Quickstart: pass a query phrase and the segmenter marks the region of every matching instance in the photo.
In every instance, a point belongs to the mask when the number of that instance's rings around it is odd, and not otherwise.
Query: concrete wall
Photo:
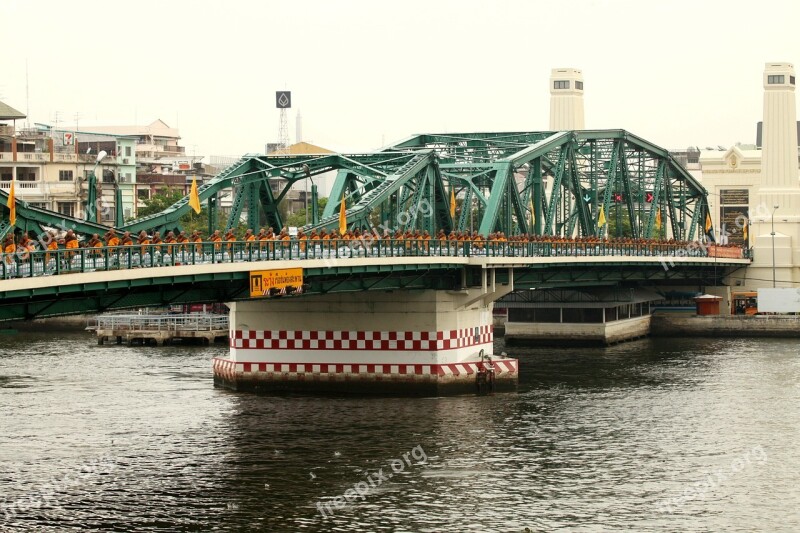
[[[507,341],[533,341],[547,343],[551,342],[585,344],[611,344],[648,335],[651,316],[643,316],[604,323],[529,323],[507,322],[505,328],[505,337]]]
[[[672,338],[683,336],[704,337],[800,337],[800,316],[759,315],[755,316],[722,316],[718,317],[704,316],[681,316],[661,314],[657,314],[653,316],[651,327],[651,335]]]

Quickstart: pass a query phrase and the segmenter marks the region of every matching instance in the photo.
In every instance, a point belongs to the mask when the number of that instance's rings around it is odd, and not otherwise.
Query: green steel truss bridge
[[[314,177],[334,170],[337,176],[327,205],[319,220],[313,208],[309,228],[338,228],[340,203],[344,197],[348,227],[429,230],[475,230],[485,236],[494,231],[560,236],[597,236],[608,230],[597,225],[601,210],[607,220],[633,237],[656,237],[692,240],[705,233],[703,226],[708,208],[706,190],[663,149],[623,130],[582,131],[442,134],[419,134],[376,152],[358,154],[298,155],[268,156],[248,153],[199,188],[199,195],[209,214],[209,229],[216,227],[220,193],[232,189],[234,199],[228,227],[245,218],[250,227],[272,226],[277,229],[285,226],[278,207],[293,185],[306,179],[312,182],[311,206],[316,206]],[[49,227],[74,229],[79,234],[103,233],[107,227],[18,203],[17,226],[37,234]],[[133,232],[180,229],[180,218],[191,210],[186,196],[160,213],[131,221],[116,228]],[[451,190],[458,203],[454,218],[450,213]],[[9,230],[7,222],[0,226],[0,235]],[[3,207],[3,221],[8,220],[7,208]]]
[[[394,230],[423,229],[430,232],[474,229],[484,236],[497,231],[568,237],[607,235],[608,229],[597,223],[601,215],[631,236],[692,241],[704,234],[708,208],[706,190],[665,151],[623,130],[592,131],[441,134],[416,135],[381,150],[362,154],[294,155],[268,156],[248,153],[198,189],[200,200],[208,208],[210,228],[216,226],[221,192],[231,190],[235,193],[229,227],[246,218],[250,227],[283,227],[279,206],[295,183],[311,180],[311,206],[316,206],[314,178],[326,172],[337,172],[330,199],[320,217],[313,216],[308,228],[338,228],[340,208],[344,200],[348,227]],[[490,270],[498,283],[512,283],[516,288],[647,284],[708,285],[751,263],[747,249],[740,258],[726,258],[672,244],[557,243],[553,241],[503,245],[503,250],[453,250],[435,246],[410,249],[402,242],[363,245],[363,256],[339,258],[343,243],[330,242],[328,249],[310,255],[295,243],[287,250],[272,245],[266,256],[237,241],[229,255],[219,254],[213,243],[203,243],[189,258],[134,248],[46,252],[42,250],[14,258],[4,257],[0,277],[0,321],[180,303],[229,301],[249,298],[248,277],[250,270],[303,267],[307,294],[376,290],[440,289],[455,290],[484,283]],[[106,226],[37,208],[17,200],[17,228],[37,235],[49,229],[71,229],[82,235],[106,232]],[[187,196],[162,212],[117,226],[119,231],[163,231],[180,229],[180,219],[191,210]],[[9,231],[6,193],[0,191],[1,235]],[[454,217],[450,210],[451,194],[457,198]]]

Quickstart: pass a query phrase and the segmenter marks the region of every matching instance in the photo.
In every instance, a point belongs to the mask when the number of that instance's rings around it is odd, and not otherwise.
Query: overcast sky
[[[233,155],[263,151],[264,143],[277,140],[279,127],[274,92],[286,88],[294,94],[289,126],[293,142],[295,112],[303,113],[304,140],[338,151],[367,151],[415,133],[430,132],[547,130],[549,119],[549,75],[553,67],[574,67],[584,70],[586,128],[623,128],[666,148],[753,143],[762,108],[762,75],[765,61],[788,61],[800,66],[800,0],[656,1],[561,0],[555,1],[310,1],[288,0],[168,2],[145,0],[123,3],[103,1],[0,0],[5,52],[0,55],[0,100],[23,112],[29,109],[31,122],[74,124],[77,112],[81,129],[91,130],[92,125],[147,124],[158,118],[179,129],[188,154]],[[26,61],[29,95],[26,99]]]

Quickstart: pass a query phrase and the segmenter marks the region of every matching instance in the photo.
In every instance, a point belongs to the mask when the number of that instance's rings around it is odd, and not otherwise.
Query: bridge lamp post
[[[103,159],[107,156],[107,152],[101,150],[97,155],[95,164],[87,179],[88,181],[87,202],[85,212],[85,220],[89,222],[97,222],[97,208],[96,204],[97,200],[97,186],[96,169]]]
[[[773,284],[773,288],[777,287],[776,286],[776,272],[775,249],[775,240],[774,219],[774,215],[775,211],[779,208],[779,205],[774,205],[771,216],[771,228],[772,250],[772,262]]]

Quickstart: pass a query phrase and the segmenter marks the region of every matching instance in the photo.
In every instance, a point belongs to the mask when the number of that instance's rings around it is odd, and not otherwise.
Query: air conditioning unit
[[[129,159],[127,158],[123,158],[122,160],[122,164],[126,164],[125,165],[129,164]]]

